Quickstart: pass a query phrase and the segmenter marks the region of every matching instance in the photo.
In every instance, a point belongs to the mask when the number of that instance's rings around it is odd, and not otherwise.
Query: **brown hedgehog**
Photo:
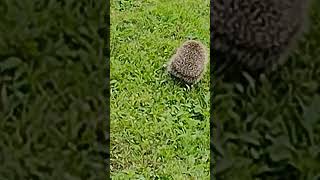
[[[170,60],[167,67],[168,72],[174,76],[184,81],[189,84],[192,84],[198,82],[201,78],[205,70],[206,66],[208,60],[207,53],[205,46],[199,42],[194,40],[189,40],[182,44],[182,46],[177,49],[177,51]]]
[[[307,20],[309,4],[309,0],[211,0],[211,22],[210,26],[211,32],[211,50],[214,57],[216,76],[230,70],[232,72],[245,70],[249,72],[264,72],[267,70],[273,70],[278,66],[284,63],[290,49],[296,44],[297,40],[301,35],[307,25]]]

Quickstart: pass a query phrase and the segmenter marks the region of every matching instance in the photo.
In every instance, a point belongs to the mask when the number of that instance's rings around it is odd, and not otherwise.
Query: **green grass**
[[[311,11],[312,21],[310,30],[306,35],[304,40],[299,44],[299,48],[292,52],[287,63],[281,68],[274,73],[255,80],[248,78],[248,84],[217,82],[213,96],[213,101],[215,109],[215,116],[218,121],[213,122],[215,126],[219,123],[219,141],[215,141],[213,150],[216,156],[214,158],[220,162],[216,167],[217,174],[220,179],[239,179],[248,180],[260,178],[265,179],[319,179],[320,165],[320,79],[320,21],[319,6],[314,6],[312,13]],[[215,127],[214,132],[218,129]]]
[[[111,101],[110,107],[111,111],[111,174],[113,179],[209,179],[209,101],[210,97],[209,86],[209,72],[205,75],[201,82],[192,88],[185,86],[171,78],[163,67],[174,53],[176,48],[189,38],[200,40],[209,48],[209,0],[188,0],[182,1],[174,0],[120,1],[112,0],[111,5]]]

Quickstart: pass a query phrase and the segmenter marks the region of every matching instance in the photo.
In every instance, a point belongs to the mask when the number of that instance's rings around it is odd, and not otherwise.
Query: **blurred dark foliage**
[[[108,11],[106,1],[98,0],[50,0],[46,1],[34,0],[1,0],[0,5],[0,139],[0,179],[12,180],[25,179],[66,179],[70,180],[83,179],[106,179],[106,129],[108,92],[107,81],[107,65],[109,52],[105,42],[108,37],[106,22]]]
[[[287,180],[291,179],[312,180],[320,179],[320,63],[320,5],[318,0],[312,8],[310,30],[300,44],[298,49],[292,52],[288,62],[274,73],[255,77],[245,73],[241,81],[225,82],[215,79],[214,68],[211,68],[211,157],[211,173],[215,179],[238,180]],[[211,64],[214,59],[214,54],[211,54]]]

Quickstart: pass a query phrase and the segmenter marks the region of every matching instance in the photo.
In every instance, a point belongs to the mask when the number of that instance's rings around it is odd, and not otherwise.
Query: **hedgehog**
[[[211,36],[211,45],[210,49],[214,57],[215,72],[218,76],[228,71],[235,73],[235,71],[245,71],[253,73],[260,73],[274,70],[285,62],[290,50],[297,45],[297,41],[306,30],[308,19],[309,0],[211,0],[211,10],[210,15],[212,20],[210,24]]]
[[[174,76],[182,80],[188,84],[194,84],[198,82],[201,78],[205,71],[207,62],[208,60],[206,47],[201,43],[197,41],[193,40],[189,40],[185,42],[184,42],[177,50],[176,52],[169,61],[167,67],[167,71]]]

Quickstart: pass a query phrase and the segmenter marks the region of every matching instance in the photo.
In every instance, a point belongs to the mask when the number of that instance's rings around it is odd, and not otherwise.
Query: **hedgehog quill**
[[[176,52],[169,61],[167,68],[168,72],[174,76],[182,80],[188,84],[194,84],[198,82],[202,77],[206,69],[206,67],[208,60],[208,56],[206,48],[203,44],[197,41],[193,40],[189,40],[185,42],[177,49],[177,51]]]

